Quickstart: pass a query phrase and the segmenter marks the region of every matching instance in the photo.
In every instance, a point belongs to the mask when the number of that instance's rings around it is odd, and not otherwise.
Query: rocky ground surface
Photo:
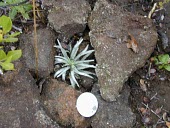
[[[0,115],[0,127],[3,128],[23,128],[37,127],[41,128],[42,127],[55,128],[59,128],[59,125],[48,116],[41,105],[39,99],[39,92],[35,82],[36,82],[26,68],[21,62],[17,62],[16,65],[17,71],[10,72],[8,75],[9,77],[10,75],[14,78],[9,81],[6,81],[4,77],[1,78],[5,80],[3,82],[1,79],[0,94],[1,95],[0,106],[1,110]]]
[[[73,127],[80,128],[132,128],[149,127],[164,128],[169,126],[165,123],[170,119],[168,114],[170,105],[169,98],[170,84],[170,72],[159,70],[151,63],[149,57],[161,53],[165,53],[169,52],[169,45],[164,40],[166,38],[170,39],[170,10],[170,3],[166,4],[164,12],[162,10],[154,13],[152,20],[143,16],[148,15],[149,11],[142,11],[149,6],[150,11],[152,7],[150,3],[130,2],[127,0],[118,1],[106,0],[70,0],[58,1],[53,0],[41,2],[44,10],[48,11],[48,23],[45,27],[39,26],[37,29],[37,35],[38,41],[37,45],[38,51],[38,74],[36,73],[35,50],[33,34],[33,29],[20,35],[19,46],[23,52],[22,58],[18,62],[14,62],[16,70],[7,72],[0,76],[0,127],[5,128],[28,128],[32,127],[41,128],[69,128]],[[68,85],[68,82],[64,82],[59,79],[53,79],[54,67],[54,56],[56,52],[53,47],[57,38],[61,41],[63,46],[67,47],[67,40],[73,40],[81,35],[85,39],[80,49],[84,48],[85,44],[91,44],[95,51],[94,56],[96,60],[97,67],[95,70],[97,77],[93,80],[82,76],[80,82],[82,87],[77,90]],[[96,114],[90,118],[85,118],[80,115],[76,108],[76,101],[78,96],[82,93],[87,90],[92,92],[96,96],[99,103],[99,107]],[[165,22],[161,21],[160,15],[165,14]],[[38,80],[35,78],[37,74]]]

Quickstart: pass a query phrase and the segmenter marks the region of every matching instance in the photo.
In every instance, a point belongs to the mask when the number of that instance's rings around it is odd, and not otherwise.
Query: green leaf
[[[160,69],[164,68],[164,65],[159,65],[158,68]]]
[[[25,13],[25,11],[23,7],[24,6],[16,6],[15,8],[19,11],[17,12],[24,13]]]
[[[28,13],[31,9],[32,11],[32,5],[28,3],[29,4],[24,4],[16,6],[10,6],[9,9],[9,17],[13,20],[17,14],[17,13],[21,13],[22,15],[25,19],[29,19],[29,17]],[[5,7],[7,5],[12,4],[16,4],[24,1],[22,0],[3,0],[3,2],[0,2],[0,6]]]
[[[2,0],[4,1],[8,4],[12,4],[10,3],[18,1],[19,0]]]
[[[4,63],[0,63],[0,64],[2,67],[2,69],[7,70],[14,70],[14,64],[13,63],[3,62]]]
[[[3,14],[0,18],[0,26],[2,26],[3,34],[5,34],[9,32],[12,28],[12,22],[10,18],[11,17],[8,17],[4,15]]]
[[[17,36],[21,34],[20,32],[15,32],[7,36],[9,37],[13,37]]]
[[[19,41],[18,40],[18,38],[11,37],[3,39],[4,42],[9,42],[10,43]]]
[[[32,5],[31,4],[28,4],[24,5],[25,12],[26,11],[31,11],[32,9]]]
[[[22,13],[22,15],[25,19],[29,19],[29,15],[26,13]]]
[[[162,54],[164,55],[159,55],[158,57],[159,61],[163,63],[163,64],[167,64],[169,60],[170,59],[168,54]]]
[[[5,62],[10,63],[12,58],[12,56],[10,56],[6,58]]]
[[[7,57],[8,57],[12,56],[11,61],[14,61],[20,58],[22,54],[22,51],[20,50],[12,50],[14,51],[9,51],[7,55]]]
[[[12,7],[10,11],[9,12],[9,17],[13,20],[17,14],[17,9],[16,11],[15,7]]]
[[[0,6],[5,6],[6,4],[7,3],[1,2],[0,1]]]
[[[29,17],[27,13],[25,11],[24,6],[16,6],[16,8],[18,11],[19,12],[20,12],[25,19],[29,19]]]
[[[0,50],[0,61],[4,60],[6,57],[6,53],[2,50]]]
[[[160,8],[163,8],[163,2],[159,2],[158,5],[159,3]]]
[[[164,66],[164,69],[167,69],[165,70],[170,71],[170,64],[168,64]]]
[[[159,63],[159,61],[157,57],[153,57],[154,61],[154,62],[157,66]]]

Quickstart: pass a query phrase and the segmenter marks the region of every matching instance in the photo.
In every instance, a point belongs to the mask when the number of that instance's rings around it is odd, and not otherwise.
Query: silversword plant
[[[56,41],[58,41],[58,45],[53,46],[61,50],[62,56],[57,55],[56,57],[55,55],[55,65],[60,64],[61,66],[61,68],[57,71],[55,72],[54,77],[57,78],[61,76],[63,81],[65,81],[66,76],[68,75],[70,80],[71,86],[75,88],[75,86],[78,86],[79,88],[79,83],[76,81],[78,80],[80,75],[85,76],[90,78],[94,78],[91,76],[95,74],[89,71],[86,71],[86,69],[93,68],[95,68],[95,66],[89,63],[94,61],[93,59],[89,60],[86,60],[93,51],[94,53],[94,50],[88,50],[89,45],[86,46],[84,50],[82,50],[79,54],[78,52],[80,44],[83,42],[83,38],[80,38],[74,46],[73,49],[71,46],[69,51],[65,50],[61,45],[59,40]]]

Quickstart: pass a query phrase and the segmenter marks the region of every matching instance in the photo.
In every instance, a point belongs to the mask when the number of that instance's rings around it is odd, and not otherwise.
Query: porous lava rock
[[[34,39],[34,31],[29,31],[31,32],[24,34],[26,33],[21,34],[20,39],[19,37],[20,43],[20,47],[22,51],[22,57],[25,63],[27,69],[28,68],[31,72],[35,73],[37,72],[36,65],[36,57],[35,50],[38,54],[38,59],[37,57],[38,66],[37,64],[38,70],[38,75],[40,78],[49,76],[53,71],[54,69],[54,59],[55,51],[54,46],[56,37],[54,32],[49,28],[41,28],[37,30],[37,47],[36,47]]]
[[[60,128],[60,126],[47,115],[43,108],[40,104],[39,97],[39,92],[36,84],[34,79],[32,77],[28,70],[24,67],[22,63],[18,63],[19,66],[20,64],[20,68],[17,69],[17,73],[13,74],[13,79],[12,79],[5,84],[1,83],[0,86],[0,110],[1,108],[0,115],[0,127],[3,128],[54,128]],[[8,76],[10,74],[3,74]]]
[[[98,109],[96,113],[92,118],[92,122],[91,124],[92,128],[131,128],[134,126],[136,119],[136,118],[135,114],[134,114],[129,106],[128,102],[128,98],[130,94],[130,90],[127,85],[125,86],[124,87],[122,91],[122,95],[118,98],[116,102],[108,102],[102,99],[102,98],[99,92],[100,92],[98,86],[96,85],[95,84],[92,90],[92,93],[96,96],[99,103],[99,105]]]
[[[115,101],[117,97],[118,97],[124,83],[132,73],[143,66],[148,58],[149,58],[155,47],[157,42],[157,32],[154,25],[153,26],[152,20],[139,15],[136,15],[125,11],[120,7],[111,3],[106,0],[98,0],[95,4],[95,6],[88,21],[88,23],[90,30],[89,37],[90,35],[90,40],[93,46],[95,51],[95,55],[97,63],[96,73],[98,78],[99,85],[101,94],[103,98],[108,101]],[[139,53],[136,53],[127,47],[128,37],[129,33],[134,37],[138,44]]]
[[[74,34],[82,32],[85,30],[87,23],[87,19],[91,10],[91,8],[89,4],[86,0],[61,0],[53,1],[55,0],[49,1],[47,1],[47,0],[43,2],[43,6],[46,7],[52,6],[51,7],[53,8],[49,10],[48,19],[49,24],[55,31],[59,33],[59,34],[58,38],[63,41],[68,41],[68,39],[74,35]]]
[[[42,96],[42,100],[47,112],[51,114],[51,118],[55,119],[58,123],[64,126],[76,127],[83,128],[88,127],[90,124],[90,119],[87,119],[80,115],[77,110],[76,108],[76,104],[77,98],[81,93],[70,86],[63,82],[60,82],[55,79],[49,79],[44,85],[44,91]]]

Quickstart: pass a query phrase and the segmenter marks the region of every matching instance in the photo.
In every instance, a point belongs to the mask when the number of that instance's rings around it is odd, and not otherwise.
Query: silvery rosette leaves
[[[69,76],[70,82],[72,87],[78,86],[79,88],[79,83],[76,81],[78,80],[80,75],[85,76],[90,78],[94,78],[91,76],[95,74],[87,70],[87,69],[92,68],[97,68],[89,63],[95,61],[92,59],[89,60],[87,59],[92,52],[94,52],[94,50],[88,50],[89,46],[89,45],[86,46],[84,50],[82,50],[79,54],[78,52],[80,44],[83,42],[83,38],[80,38],[74,46],[73,49],[71,46],[69,50],[70,51],[65,50],[61,45],[59,40],[56,41],[58,41],[58,45],[53,46],[61,50],[62,56],[57,55],[56,57],[55,55],[55,65],[61,65],[61,68],[55,72],[54,76],[55,78],[62,77],[62,80],[65,81],[67,75]]]

